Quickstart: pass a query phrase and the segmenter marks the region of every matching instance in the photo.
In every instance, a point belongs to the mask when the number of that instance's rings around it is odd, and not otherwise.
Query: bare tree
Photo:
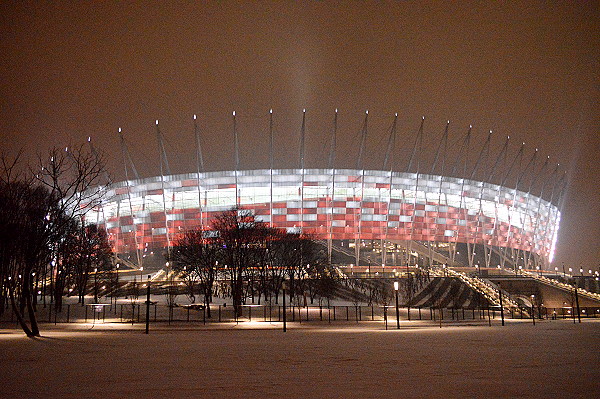
[[[230,282],[233,305],[237,315],[241,315],[243,299],[244,278],[248,269],[256,266],[260,259],[265,259],[264,255],[259,253],[266,251],[269,238],[270,230],[264,223],[255,220],[254,216],[250,211],[242,209],[231,209],[215,217],[212,226],[217,233],[215,241],[220,247],[219,256],[229,278]]]
[[[3,228],[0,232],[0,276],[18,321],[24,332],[29,336],[40,336],[34,307],[36,292],[34,283],[39,281],[41,275],[50,280],[51,297],[61,294],[68,280],[67,275],[58,278],[59,289],[53,292],[54,280],[59,271],[66,270],[68,265],[57,262],[60,245],[73,226],[73,219],[82,220],[90,209],[97,206],[105,186],[101,181],[106,175],[102,158],[99,153],[86,151],[82,146],[71,151],[52,150],[48,157],[39,157],[39,164],[28,173],[16,173],[19,169],[18,157],[12,160],[3,155],[0,160],[0,224]],[[29,320],[28,325],[25,314]]]
[[[178,272],[183,279],[188,288],[189,293],[192,304],[195,300],[194,286],[198,285],[200,289],[200,293],[204,299],[204,304],[207,310],[207,317],[211,318],[210,305],[214,292],[214,284],[217,277],[219,248],[216,242],[215,238],[207,238],[203,236],[204,232],[198,229],[185,231],[174,247],[171,256],[171,260],[173,263],[173,269]]]

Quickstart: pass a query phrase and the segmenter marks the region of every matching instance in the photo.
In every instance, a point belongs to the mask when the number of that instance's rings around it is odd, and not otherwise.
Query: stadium
[[[271,168],[244,170],[239,168],[239,146],[234,112],[233,137],[236,169],[211,172],[201,172],[201,150],[198,143],[198,171],[185,174],[170,174],[160,131],[156,120],[156,131],[160,150],[161,176],[139,178],[122,137],[125,171],[133,171],[135,178],[111,184],[99,205],[86,215],[86,221],[105,227],[117,253],[138,265],[153,257],[164,260],[164,253],[174,245],[182,231],[200,228],[210,234],[212,218],[221,212],[236,207],[251,210],[257,219],[273,227],[312,235],[326,247],[330,261],[384,272],[385,267],[424,265],[439,265],[496,268],[548,269],[553,256],[560,220],[560,208],[565,181],[548,172],[548,161],[536,170],[537,149],[528,163],[523,162],[524,143],[514,157],[508,155],[508,137],[503,148],[495,154],[490,154],[491,131],[479,149],[471,141],[471,128],[459,141],[453,156],[440,143],[448,143],[447,124],[432,162],[426,167],[422,152],[423,122],[414,137],[413,150],[406,171],[396,171],[389,160],[396,150],[396,119],[390,130],[383,170],[363,169],[368,112],[359,135],[357,169],[335,169],[335,128],[332,138],[329,168],[309,169],[304,166],[304,114],[300,140],[300,167],[292,169],[273,169],[273,143],[271,130]],[[516,175],[514,185],[507,185],[509,175]],[[532,176],[527,183],[524,176],[526,172]],[[199,134],[194,116],[196,139]],[[526,164],[519,171],[514,165]]]

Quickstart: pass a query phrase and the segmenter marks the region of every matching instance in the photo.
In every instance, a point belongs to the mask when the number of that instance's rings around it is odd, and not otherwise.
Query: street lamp
[[[98,284],[97,280],[98,270],[96,267],[94,270],[94,303],[98,303]]]
[[[400,327],[399,318],[399,306],[398,295],[399,285],[398,281],[394,281],[395,299],[396,311],[396,315],[397,329],[401,328]]]
[[[116,278],[115,291],[113,294],[113,298],[115,295],[115,293],[118,293],[119,283],[119,269],[120,265],[118,262],[116,265]],[[116,311],[117,300],[115,297],[115,313]]]
[[[535,295],[531,295],[531,311],[533,324],[535,327],[535,318],[534,305],[534,301]]]
[[[147,287],[146,304],[146,317],[145,334],[148,334],[149,332],[150,309],[150,287],[151,277],[152,276],[148,275]]]

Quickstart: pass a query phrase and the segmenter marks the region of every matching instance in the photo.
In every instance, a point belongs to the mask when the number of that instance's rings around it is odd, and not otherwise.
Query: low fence
[[[224,323],[263,322],[267,323],[283,321],[284,309],[282,305],[243,305],[241,315],[237,315],[232,306],[222,305],[210,305],[210,311],[200,306],[170,306],[153,303],[150,307],[150,318],[151,322],[170,323]],[[146,319],[146,304],[142,302],[127,304],[89,304],[84,306],[77,304],[65,304],[60,311],[49,305],[45,307],[38,305],[36,315],[39,323],[94,323],[98,322],[143,323]],[[395,306],[367,306],[361,305],[337,306],[285,306],[285,317],[288,322],[306,323],[315,322],[355,322],[397,320]],[[481,320],[495,320],[501,317],[499,308],[415,308],[399,307],[400,321],[426,320],[436,322],[442,321]],[[534,310],[537,319],[574,319],[578,316],[576,308],[565,307],[561,308],[549,308],[541,307]],[[531,308],[504,310],[504,318],[509,319],[526,319],[531,317]],[[580,318],[600,318],[600,307],[580,308]],[[0,316],[0,323],[16,323],[16,318],[11,308],[7,307]]]

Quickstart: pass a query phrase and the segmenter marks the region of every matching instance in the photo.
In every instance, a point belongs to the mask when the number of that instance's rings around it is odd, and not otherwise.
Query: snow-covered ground
[[[600,320],[585,320],[579,325],[567,320],[537,322],[535,326],[525,321],[510,321],[506,326],[479,324],[437,327],[430,324],[404,323],[402,329],[385,331],[380,323],[316,325],[294,325],[284,334],[279,323],[262,323],[224,324],[203,329],[199,326],[153,326],[150,335],[143,334],[139,325],[129,328],[122,324],[79,324],[44,326],[43,338],[29,339],[15,330],[0,329],[0,397],[7,398],[359,398],[381,397],[500,398],[594,398],[600,396]]]

